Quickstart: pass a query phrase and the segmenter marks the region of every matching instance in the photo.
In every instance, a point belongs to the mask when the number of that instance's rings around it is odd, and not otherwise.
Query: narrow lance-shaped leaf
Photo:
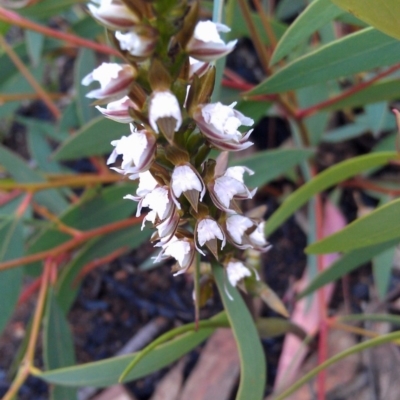
[[[38,374],[38,377],[50,383],[78,387],[82,386],[105,387],[118,383],[118,379],[121,373],[132,361],[137,354],[131,355],[114,357],[109,359],[72,367],[63,368]],[[124,382],[131,381],[145,376],[166,366],[179,358],[197,346],[213,333],[217,326],[226,326],[225,316],[221,314],[209,320],[214,322],[214,327],[201,328],[197,331],[193,331],[180,336],[156,348],[150,353],[129,373]]]
[[[343,181],[364,171],[387,164],[391,160],[396,159],[399,155],[395,152],[380,152],[382,153],[369,154],[353,158],[342,162],[329,168],[316,176],[289,196],[286,199],[278,209],[271,215],[266,224],[266,235],[268,236],[273,232],[289,217],[298,209],[308,201],[313,195],[330,187],[339,182]]]
[[[387,34],[400,40],[400,3],[396,0],[332,0],[333,3],[345,10],[353,14],[358,18],[364,21]]]
[[[362,217],[355,221],[339,232],[307,247],[305,252],[312,253],[329,253],[339,251],[349,251],[355,249],[374,245],[397,239],[400,241],[400,230],[399,226],[400,216],[400,199],[397,199],[375,210],[369,214]]]
[[[275,64],[290,53],[296,46],[309,38],[311,34],[315,32],[329,22],[333,20],[339,15],[343,14],[343,11],[329,0],[315,0],[299,15],[286,31],[277,45],[271,58],[270,64]]]
[[[263,349],[253,320],[248,309],[236,288],[231,286],[227,281],[223,267],[217,264],[213,264],[212,269],[224,307],[228,317],[238,348],[241,364],[240,382],[237,395],[235,400],[259,400],[263,399],[266,377],[266,362]],[[232,298],[228,298],[227,290]],[[225,285],[229,285],[228,289]]]
[[[22,282],[22,268],[16,268],[0,272],[0,291],[1,295],[0,312],[0,333],[3,330],[11,315],[17,302]],[[23,227],[21,221],[16,218],[8,218],[0,221],[0,261],[5,261],[22,256],[23,252]]]
[[[400,62],[400,42],[372,28],[368,28],[339,39],[297,59],[289,64],[248,92],[247,95],[257,95],[279,93],[350,75],[380,67],[388,66]]]

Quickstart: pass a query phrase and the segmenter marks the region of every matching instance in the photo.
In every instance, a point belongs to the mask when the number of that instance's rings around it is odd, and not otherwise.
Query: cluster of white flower
[[[244,183],[243,173],[254,174],[246,167],[227,167],[224,152],[216,161],[206,158],[211,147],[226,152],[244,150],[253,144],[247,140],[252,130],[244,133],[238,130],[242,126],[251,127],[254,121],[233,108],[236,104],[228,106],[218,103],[208,103],[213,86],[214,61],[232,51],[237,41],[225,43],[218,32],[230,31],[227,26],[209,21],[198,21],[195,5],[189,6],[177,20],[183,22],[174,37],[168,39],[168,50],[160,48],[165,39],[163,32],[157,29],[157,20],[163,20],[149,2],[122,0],[94,0],[88,6],[92,16],[114,33],[115,43],[128,62],[124,64],[104,63],[82,80],[84,86],[98,80],[100,88],[89,92],[87,96],[98,100],[98,104],[107,103],[106,107],[96,106],[105,117],[121,123],[130,123],[130,134],[112,142],[114,150],[106,163],[113,164],[122,156],[120,167],[111,168],[133,180],[140,179],[136,195],[128,195],[124,197],[138,202],[137,216],[144,206],[150,210],[142,222],[150,221],[156,229],[152,239],[161,250],[155,261],[174,256],[179,266],[176,274],[183,273],[192,265],[196,251],[206,256],[206,248],[225,265],[230,284],[235,285],[252,272],[235,256],[235,248],[242,250],[252,248],[262,252],[270,248],[263,234],[263,222],[241,214],[237,201],[252,198],[257,189],[250,191]],[[195,13],[196,26],[187,28],[192,20],[185,23]],[[201,149],[206,149],[204,157],[200,157]],[[173,85],[178,78],[181,86]],[[168,69],[175,71],[174,76]],[[189,32],[189,39],[184,37]]]

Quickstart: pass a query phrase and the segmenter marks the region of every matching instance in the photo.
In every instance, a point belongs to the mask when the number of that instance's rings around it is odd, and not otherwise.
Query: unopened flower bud
[[[107,104],[107,107],[105,108],[98,106],[95,107],[106,117],[117,122],[122,123],[129,123],[133,122],[133,118],[130,116],[129,111],[130,108],[134,109],[138,108],[136,104],[127,96],[126,96],[121,99]]]
[[[155,91],[150,99],[149,110],[149,121],[151,126],[156,133],[159,133],[159,127],[168,138],[172,137],[174,132],[178,131],[182,123],[182,119],[181,110],[177,99],[173,93],[169,91]]]
[[[97,20],[108,28],[116,30],[119,29],[129,29],[133,27],[140,22],[140,16],[124,5],[123,1],[117,0],[92,0],[92,4],[88,4],[89,11],[93,16]]]
[[[230,53],[233,49],[237,42],[237,40],[231,41],[226,44],[220,37],[219,32],[229,32],[230,28],[222,24],[214,23],[211,21],[199,21],[196,26],[192,37],[187,44],[186,49],[190,56],[198,60],[209,62],[216,60]]]

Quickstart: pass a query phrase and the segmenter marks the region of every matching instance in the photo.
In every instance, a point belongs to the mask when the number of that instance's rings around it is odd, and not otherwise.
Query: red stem
[[[120,53],[115,49],[108,46],[104,45],[81,38],[72,34],[66,33],[37,24],[27,19],[22,17],[14,12],[0,7],[0,20],[9,23],[19,26],[23,28],[35,31],[43,34],[52,38],[59,39],[73,44],[79,47],[86,47],[97,51],[105,54],[122,57]]]
[[[377,81],[391,74],[400,69],[400,64],[397,64],[378,74],[374,77],[369,80],[363,82],[354,86],[338,95],[331,98],[308,108],[298,110],[296,114],[296,118],[301,119],[310,116],[314,114],[320,110],[328,107],[366,88],[370,86]]]

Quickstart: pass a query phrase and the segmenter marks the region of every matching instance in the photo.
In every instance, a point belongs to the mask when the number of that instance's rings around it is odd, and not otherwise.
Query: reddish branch
[[[10,269],[25,264],[29,264],[50,257],[55,257],[71,250],[92,238],[98,236],[113,232],[131,226],[139,224],[142,221],[143,217],[133,217],[131,218],[116,222],[89,231],[83,232],[78,236],[75,237],[60,245],[48,250],[36,253],[31,255],[0,263],[0,271]]]
[[[391,74],[400,69],[400,64],[397,64],[380,73],[368,80],[354,86],[338,95],[331,98],[327,100],[305,109],[298,110],[296,116],[300,119],[310,116],[314,114],[320,110],[328,107],[365,89],[370,86],[374,83],[383,78]]]
[[[49,37],[62,40],[80,47],[86,47],[105,54],[122,57],[121,55],[116,49],[88,40],[79,37],[72,34],[65,33],[54,29],[48,28],[22,17],[16,13],[0,7],[0,20],[20,27],[38,32]]]

